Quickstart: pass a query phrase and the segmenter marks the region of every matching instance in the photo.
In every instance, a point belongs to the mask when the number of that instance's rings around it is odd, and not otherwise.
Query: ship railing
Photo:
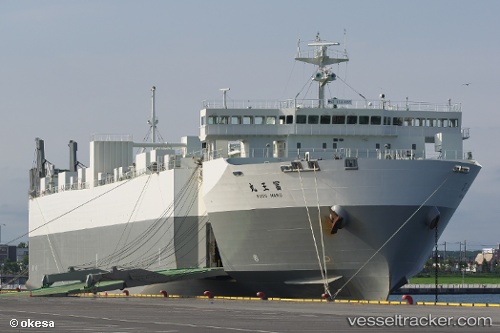
[[[95,187],[114,183],[116,182],[134,178],[144,175],[155,173],[169,169],[177,168],[181,168],[180,160],[171,160],[168,164],[160,163],[152,163],[147,168],[137,169],[132,169],[120,176],[116,177],[112,174],[106,174],[101,176],[101,179],[97,179],[92,181],[82,182],[78,182],[63,184],[56,186],[52,185],[48,186],[45,190],[41,191],[37,188],[28,194],[31,198],[49,195],[66,191],[90,189],[91,187]]]
[[[133,142],[133,136],[129,134],[94,134],[90,136],[90,141],[129,141]]]
[[[276,109],[280,108],[281,102],[277,100],[234,100],[226,101],[226,105],[220,100],[203,100],[202,103],[202,108],[205,109],[226,109],[224,108],[233,109]]]
[[[324,107],[334,109],[382,109],[392,111],[425,111],[448,112],[461,112],[461,103],[448,103],[440,104],[416,101],[402,101],[380,100],[356,100],[332,98],[328,100]],[[282,102],[282,108],[316,108],[320,107],[320,100],[316,99],[296,99],[292,100],[287,100]]]
[[[356,100],[331,98],[324,103],[318,99],[298,99],[276,100],[232,100],[224,102],[220,100],[206,100],[202,101],[202,109],[288,109],[292,108],[299,109],[317,108],[342,109],[382,109],[392,111],[424,111],[447,112],[461,112],[461,103],[441,103],[441,104],[418,101],[406,101],[376,100]]]
[[[337,124],[282,124],[278,125],[258,124],[244,125],[218,124],[206,125],[200,127],[200,136],[214,136],[271,135],[280,135],[280,136],[293,134],[298,135],[337,135],[341,136],[350,135],[356,136],[363,135],[386,136],[433,136],[439,132],[453,133],[460,130],[458,127],[446,127],[414,126],[406,125],[402,126],[392,125]]]
[[[298,50],[298,55],[297,53],[296,58],[307,58],[312,59],[324,56],[325,55],[331,58],[340,59],[345,59],[345,61],[349,61],[347,54],[345,50],[343,51],[332,49],[328,49],[324,50],[321,48],[316,48],[312,49],[310,48],[305,50],[301,49]]]
[[[353,157],[356,158],[382,159],[405,160],[425,159],[430,160],[436,159],[449,160],[473,160],[471,152],[463,153],[457,150],[446,150],[433,154],[427,150],[404,149],[373,149],[343,148],[331,149],[325,148],[307,148],[288,150],[280,149],[275,151],[269,146],[264,148],[256,148],[245,150],[234,149],[230,151],[221,149],[211,151],[205,150],[204,155],[205,160],[211,160],[219,158],[241,158],[278,159],[305,159],[309,158],[314,159],[341,159]]]

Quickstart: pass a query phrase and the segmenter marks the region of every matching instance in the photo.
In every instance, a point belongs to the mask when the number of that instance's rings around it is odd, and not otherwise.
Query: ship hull
[[[206,217],[173,217],[162,220],[158,226],[158,220],[138,221],[130,222],[126,227],[124,224],[93,228],[30,237],[30,276],[26,286],[31,289],[42,287],[43,275],[66,272],[71,267],[78,269],[98,268],[108,270],[115,266],[121,269],[140,267],[152,270],[159,270],[192,267],[198,267],[199,263],[198,253],[205,250],[200,245],[197,231],[200,225]],[[171,230],[174,236],[169,237]],[[147,232],[154,229],[152,233]]]
[[[318,161],[319,170],[311,172],[282,172],[280,167],[285,163],[235,164],[220,159],[204,164],[204,179],[211,177],[204,190],[205,201],[226,272],[238,281],[249,281],[253,289],[277,296],[317,297],[325,291],[325,279],[331,293],[344,298],[384,300],[393,289],[402,285],[412,276],[421,270],[435,243],[436,237],[442,233],[480,168],[471,164],[468,175],[453,172],[456,161],[407,161],[359,160],[357,169],[346,169],[343,161]],[[343,218],[343,228],[332,234],[332,208]],[[326,263],[327,277],[322,276],[320,267]],[[432,224],[437,215],[439,220],[436,229]]]
[[[71,191],[30,199],[30,288],[41,287],[43,275],[68,271],[68,267],[110,269],[114,266],[121,268],[141,267],[153,270],[213,265],[207,237],[208,218],[215,238],[220,259],[228,276],[194,281],[181,281],[160,285],[147,286],[142,292],[155,293],[162,289],[185,295],[200,295],[206,288],[219,295],[252,295],[261,290],[271,297],[318,297],[327,290],[341,298],[382,300],[422,268],[438,236],[442,233],[480,169],[478,165],[467,163],[470,173],[455,173],[452,167],[464,161],[406,161],[358,160],[357,169],[346,168],[343,160],[318,161],[318,170],[299,172],[283,172],[281,167],[288,162],[231,164],[223,158],[203,163],[203,188],[199,189],[198,171],[187,169],[169,170],[91,189]],[[332,231],[332,210],[342,216],[342,228]],[[326,275],[322,276],[320,268],[326,264]],[[437,215],[439,219],[436,229],[432,224]]]
[[[248,288],[257,291],[264,291],[268,296],[283,297],[318,297],[325,291],[318,259],[319,253],[322,266],[324,254],[327,268],[327,279],[339,278],[329,284],[329,290],[334,293],[341,289],[338,296],[344,298],[381,300],[386,298],[389,292],[421,269],[428,257],[435,240],[435,230],[428,227],[428,216],[436,207],[421,207],[419,211],[404,228],[397,232],[402,223],[420,207],[414,206],[347,206],[343,209],[350,214],[349,223],[335,234],[331,234],[330,223],[325,218],[328,214],[328,207],[319,207],[322,214],[322,230],[325,249],[323,252],[318,220],[317,207],[309,207],[313,233],[305,208],[286,208],[209,214],[218,240],[225,271],[239,282],[247,282]],[[454,211],[443,207],[438,207],[441,214],[438,231],[440,235]],[[237,232],[232,225],[236,220],[241,224]],[[383,245],[393,234],[394,236],[388,243]],[[312,232],[316,238],[317,252]]]
[[[44,275],[65,272],[71,267],[78,269],[99,268],[109,271],[112,267],[125,268],[143,268],[153,270],[193,267],[205,267],[206,253],[202,240],[205,236],[205,225],[208,219],[201,211],[199,196],[198,170],[188,168],[162,171],[88,189],[70,190],[30,199],[30,269],[28,287],[33,288],[41,287]]]

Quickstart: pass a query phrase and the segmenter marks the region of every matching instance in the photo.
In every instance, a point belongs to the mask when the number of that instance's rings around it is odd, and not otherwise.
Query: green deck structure
[[[28,291],[1,293],[0,297],[9,297],[30,296],[34,297],[51,296],[66,296],[83,293],[92,293],[108,291],[159,283],[164,283],[181,280],[196,279],[227,275],[222,268],[186,268],[182,269],[176,269],[156,271],[149,271],[141,269],[123,270],[114,270],[109,272],[87,275],[87,282],[70,282],[65,284],[54,286],[52,285]],[[64,282],[62,273],[57,273],[58,282]],[[69,272],[68,276],[72,277],[74,272]],[[46,279],[50,281],[50,276]]]

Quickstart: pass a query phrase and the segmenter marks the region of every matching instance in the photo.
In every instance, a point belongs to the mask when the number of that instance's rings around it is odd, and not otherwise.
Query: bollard
[[[268,299],[265,293],[263,292],[257,292],[256,295],[258,297],[262,300],[266,300]]]
[[[125,289],[122,291],[126,296],[129,296],[129,291]]]
[[[204,296],[206,296],[210,299],[214,299],[212,298],[214,297],[210,291],[206,290],[204,293]]]
[[[161,290],[160,293],[161,294],[165,297],[168,297],[168,295],[167,291],[163,290]]]
[[[322,298],[328,301],[332,300],[331,299],[331,295],[327,293],[323,293],[321,296]]]
[[[408,305],[412,305],[413,303],[413,298],[409,295],[403,295],[402,298],[402,300],[406,300]]]

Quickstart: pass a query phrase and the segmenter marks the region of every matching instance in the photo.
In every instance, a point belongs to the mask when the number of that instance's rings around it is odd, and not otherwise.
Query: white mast
[[[336,75],[330,69],[327,65],[345,62],[349,60],[346,53],[341,57],[329,57],[328,46],[336,46],[340,44],[336,42],[325,42],[321,40],[318,33],[314,42],[307,45],[315,48],[312,57],[301,57],[300,48],[299,48],[297,56],[295,60],[313,64],[318,66],[318,70],[312,79],[318,82],[319,86],[318,93],[319,106],[320,108],[324,107],[324,88],[326,84],[336,79]]]
[[[154,143],[156,142],[156,125],[158,124],[158,120],[156,119],[155,108],[155,86],[152,86],[151,91],[151,98],[152,106],[151,115],[151,119],[147,121],[150,126],[151,136],[151,142]]]

